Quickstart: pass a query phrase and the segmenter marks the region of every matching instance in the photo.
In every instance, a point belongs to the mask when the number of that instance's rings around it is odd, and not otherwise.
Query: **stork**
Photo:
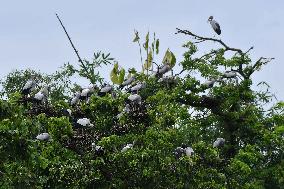
[[[146,87],[146,83],[144,82],[140,82],[138,83],[134,86],[130,88],[130,92],[134,93],[135,94],[136,93],[137,94],[139,90],[140,90]]]
[[[214,149],[215,147],[219,148],[217,147],[223,147],[225,143],[225,139],[223,138],[218,138],[214,141],[213,145]]]
[[[208,21],[211,25],[214,31],[219,35],[221,34],[221,29],[219,23],[218,25],[218,21],[217,23],[213,18],[213,16],[210,16],[208,19]]]
[[[38,140],[43,141],[47,141],[51,140],[51,138],[49,134],[50,133],[43,133],[39,134],[36,138]]]
[[[82,90],[80,95],[80,99],[82,100],[86,100],[90,97],[97,87],[98,86],[95,85],[91,86]]]
[[[130,149],[133,148],[133,144],[127,144],[127,145],[123,147],[121,151],[122,153],[125,152]]]
[[[80,91],[77,91],[74,95],[72,99],[70,101],[70,105],[73,106],[75,105],[80,101],[81,93]]]
[[[106,95],[106,94],[111,92],[113,89],[113,88],[110,84],[106,84],[104,87],[102,87],[98,94],[98,96],[102,97]]]
[[[47,101],[48,92],[49,90],[49,86],[44,86],[46,87],[42,88],[39,92],[34,95],[34,99],[38,102],[41,102],[42,103]]]
[[[35,89],[36,85],[35,76],[32,76],[25,84],[23,88],[22,89],[21,93],[24,95],[27,95],[31,93],[31,91],[33,91]]]
[[[132,76],[127,79],[123,81],[123,83],[118,87],[121,89],[126,86],[131,84],[135,79],[135,76]]]

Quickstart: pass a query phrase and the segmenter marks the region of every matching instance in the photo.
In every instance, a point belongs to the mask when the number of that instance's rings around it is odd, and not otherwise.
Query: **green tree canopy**
[[[231,47],[219,39],[199,36],[189,31],[177,29],[177,33],[185,34],[193,38],[183,46],[185,51],[177,73],[170,71],[175,64],[176,59],[173,52],[166,50],[163,62],[159,63],[155,62],[154,54],[159,52],[159,41],[155,38],[150,48],[148,32],[144,46],[146,53],[145,62],[141,54],[141,65],[148,73],[129,70],[129,77],[126,77],[125,69],[118,67],[109,54],[95,53],[94,61],[87,61],[77,69],[69,64],[55,74],[47,75],[29,70],[12,72],[2,81],[4,97],[0,101],[0,188],[284,188],[284,141],[284,102],[278,102],[268,109],[268,104],[273,97],[269,91],[252,90],[253,81],[251,76],[273,59],[261,57],[256,62],[252,61],[249,54],[252,48],[246,51]],[[88,79],[90,83],[98,85],[88,101],[82,100],[76,105],[72,106],[67,101],[69,94],[80,89],[73,86],[69,78],[76,73]],[[109,93],[102,93],[103,79],[95,69],[105,64],[113,64],[114,68],[110,72],[115,84]],[[32,97],[44,84],[51,85],[48,102],[43,104],[34,102]],[[20,94],[22,88],[31,75],[37,75],[38,89],[26,97]],[[214,42],[220,46],[198,57],[198,44]],[[81,118],[88,118],[93,126],[78,126],[77,121]],[[46,141],[36,140],[39,133],[48,133],[52,138]],[[143,83],[136,95],[130,96],[131,87]],[[132,76],[136,77],[129,86],[119,85]],[[140,37],[136,31],[134,42],[139,42],[141,52]],[[71,115],[65,114],[63,110],[68,109],[72,110]],[[223,138],[226,143],[218,143],[217,138]],[[228,56],[226,52],[231,52],[232,56]],[[162,70],[169,73],[164,74]]]

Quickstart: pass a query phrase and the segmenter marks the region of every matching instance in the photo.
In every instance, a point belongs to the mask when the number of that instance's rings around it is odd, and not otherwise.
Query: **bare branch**
[[[213,38],[204,37],[194,34],[191,32],[187,30],[182,30],[178,28],[176,28],[177,30],[176,34],[181,33],[183,34],[192,36],[192,37],[200,42],[206,41],[210,41],[217,42],[222,45],[225,49],[225,51],[233,51],[237,52],[241,54],[244,54],[242,50],[241,49],[233,48],[232,48],[225,44],[222,40]]]

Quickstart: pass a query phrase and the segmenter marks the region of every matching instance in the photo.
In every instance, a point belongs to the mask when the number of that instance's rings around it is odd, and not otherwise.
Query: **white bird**
[[[46,86],[39,91],[39,92],[34,95],[34,99],[41,102],[47,101],[48,92],[49,88],[50,87]]]
[[[100,96],[104,96],[108,93],[110,93],[113,89],[113,87],[109,84],[106,85],[102,88],[101,89],[98,94]]]
[[[139,82],[139,83],[132,87],[131,86],[130,92],[137,92],[142,89],[146,87],[146,83],[144,82]]]
[[[49,141],[51,138],[49,134],[47,133],[43,133],[39,134],[36,138],[37,140],[44,141]]]
[[[141,96],[137,94],[133,94],[129,96],[128,99],[129,101],[134,103],[141,104]]]
[[[124,113],[128,113],[132,110],[130,110],[130,106],[131,105],[127,104],[126,105],[122,112],[117,115],[116,117],[119,119],[123,116]]]
[[[235,71],[225,71],[224,75],[223,73],[223,78],[236,78],[237,76],[237,72]]]
[[[78,119],[76,123],[79,124],[78,127],[79,125],[85,127],[89,126],[92,127],[93,125],[92,123],[91,125],[90,119],[86,118],[82,118]]]
[[[133,148],[133,144],[128,144],[122,148],[121,152],[125,152],[130,149]]]
[[[171,69],[170,65],[166,64],[164,64],[160,69],[159,68],[156,74],[156,75],[161,76],[167,72],[171,70]]]
[[[221,34],[221,29],[219,23],[218,25],[218,21],[217,23],[214,19],[213,21],[213,16],[210,16],[208,20],[208,21],[211,25],[214,31],[219,35]]]
[[[83,100],[87,100],[95,90],[96,86],[94,85],[92,86],[91,86],[82,90],[81,92],[80,99]]]
[[[77,92],[76,92],[70,102],[70,105],[73,106],[77,104],[80,100],[81,92],[79,91]]]
[[[194,154],[194,150],[190,147],[186,147],[185,150],[184,148],[186,156],[190,157],[191,156]]]
[[[27,95],[33,91],[35,89],[36,85],[35,76],[32,76],[31,79],[30,79],[27,81],[22,89],[22,94]]]
[[[124,81],[120,86],[121,89],[126,86],[131,84],[135,79],[135,76],[132,76],[127,79],[125,80]]]
[[[212,88],[217,80],[215,79],[210,79],[206,81],[201,85],[204,85],[208,88]]]
[[[223,147],[225,143],[225,139],[223,138],[218,138],[214,141],[213,145],[214,149],[216,147]]]

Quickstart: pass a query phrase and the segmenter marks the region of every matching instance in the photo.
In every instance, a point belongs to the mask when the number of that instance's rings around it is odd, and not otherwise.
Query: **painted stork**
[[[141,104],[141,102],[142,100],[140,95],[136,94],[133,94],[129,96],[127,100],[128,101],[130,101],[130,103],[134,103]]]
[[[43,133],[39,134],[36,138],[37,140],[44,141],[49,141],[51,139],[51,135],[50,137],[49,133]]]
[[[205,81],[202,85],[206,86],[206,88],[212,88],[217,80],[215,79],[210,79],[206,81]]]
[[[130,88],[130,92],[135,93],[137,94],[139,90],[140,90],[146,87],[146,83],[144,82],[140,82],[138,83],[134,86]]]
[[[171,66],[167,64],[164,64],[160,69],[159,67],[157,73],[156,71],[156,76],[160,77],[164,74],[171,70]]]
[[[113,88],[110,84],[106,84],[104,87],[102,87],[98,94],[98,96],[102,97],[106,95],[106,94],[111,92],[113,89]]]
[[[133,144],[127,144],[127,145],[123,147],[121,151],[122,153],[127,151],[128,150],[133,148]]]
[[[73,97],[70,101],[70,105],[73,106],[77,104],[78,104],[79,100],[80,102],[81,92],[79,91],[75,93]]]
[[[135,80],[135,76],[132,76],[127,79],[123,81],[123,83],[118,87],[121,89],[124,87],[129,85]]]
[[[39,92],[34,95],[34,99],[38,102],[41,102],[42,103],[47,101],[47,98],[49,90],[49,86],[46,86],[39,91]]]
[[[211,25],[214,31],[219,35],[221,34],[221,29],[219,23],[218,25],[218,21],[217,23],[213,18],[213,16],[210,16],[208,19],[208,21]]]
[[[82,90],[80,96],[80,100],[87,100],[93,93],[97,87],[98,86],[94,85],[92,86],[91,86]]]
[[[218,138],[214,141],[213,145],[214,149],[215,147],[219,148],[217,147],[223,147],[225,143],[225,139],[223,138]]]
[[[31,91],[33,91],[35,89],[36,85],[35,76],[32,76],[31,79],[30,79],[27,81],[22,89],[21,93],[24,95],[27,95],[31,93]]]

